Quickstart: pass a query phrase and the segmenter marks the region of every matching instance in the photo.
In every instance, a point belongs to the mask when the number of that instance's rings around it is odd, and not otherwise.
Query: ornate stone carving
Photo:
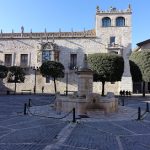
[[[40,50],[38,50],[37,53],[37,61],[38,63],[41,62],[41,56],[42,54]]]
[[[100,12],[99,6],[96,7],[96,12]]]
[[[128,7],[127,11],[131,12],[132,11],[131,4],[129,4]]]
[[[21,29],[21,33],[24,33],[24,27],[22,25]]]
[[[53,43],[49,42],[44,43],[40,44],[42,45],[42,50],[47,50],[45,49],[52,50],[53,50]]]

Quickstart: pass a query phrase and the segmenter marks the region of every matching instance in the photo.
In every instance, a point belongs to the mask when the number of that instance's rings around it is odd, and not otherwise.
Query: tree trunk
[[[56,79],[54,77],[54,84],[55,94],[57,92],[56,83]]]
[[[143,80],[143,92],[142,90],[143,94],[143,97],[145,97],[145,82]]]
[[[104,96],[104,91],[105,81],[102,81],[102,96]]]

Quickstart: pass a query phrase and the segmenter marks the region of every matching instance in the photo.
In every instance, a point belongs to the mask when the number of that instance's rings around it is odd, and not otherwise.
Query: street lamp
[[[66,77],[66,97],[68,94],[68,79],[69,69],[67,67],[65,71]]]
[[[37,67],[35,67],[33,68],[34,72],[34,88],[33,89],[35,95],[36,93],[36,79],[37,71],[40,69]]]

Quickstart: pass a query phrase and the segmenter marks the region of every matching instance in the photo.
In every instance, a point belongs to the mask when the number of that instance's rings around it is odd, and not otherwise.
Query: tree
[[[104,96],[104,90],[105,82],[111,82],[120,81],[124,70],[124,61],[122,57],[118,55],[114,54],[106,53],[95,53],[97,54],[92,54],[88,55],[88,62],[90,67],[94,73],[94,81],[101,81],[102,83],[102,96]]]
[[[64,76],[64,66],[59,62],[51,61],[47,61],[43,63],[40,68],[40,73],[41,71],[42,76],[46,77],[49,76],[53,78],[54,84],[55,93],[57,92],[56,83],[56,78],[63,78]]]
[[[2,78],[2,79],[6,77],[8,72],[8,68],[6,66],[0,65],[0,78]]]
[[[130,67],[132,78],[133,81],[136,82],[143,82],[143,96],[145,96],[145,82],[150,82],[150,51],[146,50],[141,51],[133,52],[130,57]]]
[[[24,82],[25,78],[25,74],[23,70],[24,69],[18,66],[13,66],[9,68],[9,70],[7,80],[9,83],[15,83],[15,92],[16,94],[16,89],[17,83],[19,83]]]

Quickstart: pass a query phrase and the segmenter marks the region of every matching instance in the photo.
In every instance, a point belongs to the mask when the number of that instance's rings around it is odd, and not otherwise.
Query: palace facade
[[[45,78],[41,76],[38,69],[44,61],[53,60],[61,62],[65,67],[65,78],[57,80],[57,90],[62,93],[66,90],[66,86],[68,86],[68,90],[73,91],[77,91],[77,76],[75,73],[75,69],[81,67],[83,63],[84,54],[101,53],[115,53],[119,55],[123,56],[125,63],[123,76],[121,81],[113,83],[107,82],[105,88],[105,92],[111,91],[117,93],[121,90],[127,90],[132,91],[132,82],[129,65],[129,60],[128,58],[131,52],[132,34],[132,24],[131,20],[132,12],[130,4],[127,9],[123,10],[118,10],[112,7],[105,11],[97,7],[96,11],[96,15],[95,26],[92,30],[86,30],[79,32],[62,32],[61,30],[58,32],[43,32],[33,33],[32,31],[28,33],[24,31],[24,27],[22,27],[20,33],[4,33],[1,29],[0,38],[0,64],[7,66],[20,66],[24,68],[26,74],[25,83],[17,83],[17,92],[21,92],[21,90],[30,90],[33,92],[35,87],[36,93],[42,93],[42,87],[44,87],[44,92],[49,93],[54,93],[54,86],[51,78],[49,77]],[[14,90],[14,83],[7,83],[6,79],[1,80],[1,92],[7,89]],[[101,93],[101,83],[99,82],[94,83],[93,91]]]

